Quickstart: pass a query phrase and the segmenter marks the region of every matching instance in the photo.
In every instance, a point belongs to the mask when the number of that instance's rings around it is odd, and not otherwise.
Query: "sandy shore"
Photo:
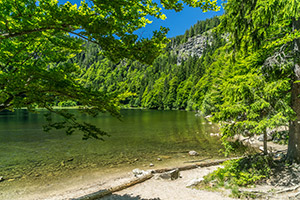
[[[186,187],[191,181],[196,178],[200,178],[218,168],[220,166],[214,166],[212,167],[207,167],[194,169],[180,172],[181,178],[174,180],[167,180],[157,179],[153,178],[145,182],[136,185],[127,189],[117,192],[112,195],[102,198],[104,200],[137,200],[144,199],[151,200],[149,199],[170,200],[193,200],[197,199],[214,200],[228,200],[232,198],[227,197],[220,193],[216,192],[212,192],[194,189]]]
[[[132,171],[133,167],[126,168],[100,171],[91,171],[87,170],[69,176],[68,178],[64,177],[48,183],[32,184],[25,184],[20,181],[20,185],[12,187],[8,184],[5,190],[0,191],[0,199],[7,200],[65,200],[76,199],[86,195],[120,185],[134,179]],[[126,199],[131,200],[148,199],[175,200],[210,199],[216,200],[231,199],[216,192],[210,192],[188,188],[185,186],[195,178],[200,178],[218,168],[218,166],[214,166],[212,167],[204,167],[180,172],[181,178],[174,180],[163,180],[154,178],[103,198],[105,200],[113,199],[122,200]],[[182,162],[177,160],[164,163],[151,169],[169,167],[177,167],[187,165]],[[150,169],[149,167],[144,170]]]

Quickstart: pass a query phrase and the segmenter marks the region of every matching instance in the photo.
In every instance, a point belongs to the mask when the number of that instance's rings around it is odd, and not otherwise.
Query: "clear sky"
[[[172,10],[163,10],[164,14],[167,16],[167,20],[152,19],[151,17],[152,22],[153,23],[148,25],[144,28],[137,32],[142,37],[151,37],[154,30],[157,30],[162,26],[170,28],[170,30],[168,34],[168,37],[173,37],[175,36],[184,34],[187,29],[188,29],[198,21],[200,20],[204,20],[207,18],[211,18],[214,16],[223,14],[224,11],[221,7],[221,10],[217,12],[212,12],[212,11],[204,13],[198,8],[185,7],[182,12],[176,12]],[[81,5],[80,4],[81,0],[59,0],[59,3],[64,3],[68,1],[69,1],[73,4]]]

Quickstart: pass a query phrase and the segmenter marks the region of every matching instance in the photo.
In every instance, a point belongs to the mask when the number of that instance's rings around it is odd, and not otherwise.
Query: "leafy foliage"
[[[178,1],[161,0],[159,5],[151,0],[120,0],[114,1],[92,0],[88,2],[82,1],[80,5],[73,5],[69,2],[60,5],[57,0],[13,0],[1,0],[0,6],[0,111],[6,109],[12,110],[18,108],[25,107],[33,112],[36,107],[45,108],[64,117],[65,121],[50,123],[51,127],[67,129],[67,133],[71,133],[76,129],[84,132],[84,138],[89,137],[100,138],[104,133],[90,125],[77,122],[75,117],[62,111],[53,110],[53,106],[59,103],[69,101],[76,102],[81,108],[82,112],[93,115],[99,112],[110,112],[113,116],[118,116],[118,101],[124,99],[127,93],[122,97],[117,94],[110,94],[82,84],[79,80],[81,70],[77,63],[68,61],[84,49],[82,39],[101,46],[101,54],[116,62],[123,58],[136,59],[143,63],[151,63],[162,51],[168,41],[166,37],[167,29],[162,27],[160,30],[154,31],[152,39],[140,38],[134,32],[152,22],[146,18],[152,16],[158,19],[165,19],[165,15],[161,11],[160,5],[166,8],[178,11],[182,10],[184,4],[194,7],[199,7],[204,11],[218,9],[215,1],[204,1],[184,0],[182,4]],[[81,39],[69,36],[71,34],[75,35]],[[112,85],[110,90],[114,90]]]
[[[212,180],[216,181],[216,186],[222,186],[226,185],[231,187],[238,186],[244,186],[251,185],[257,183],[263,179],[268,178],[270,174],[273,163],[273,159],[269,156],[264,156],[258,154],[252,155],[247,157],[234,160],[227,161],[223,164],[225,168],[219,168],[219,169],[204,177],[206,185]]]

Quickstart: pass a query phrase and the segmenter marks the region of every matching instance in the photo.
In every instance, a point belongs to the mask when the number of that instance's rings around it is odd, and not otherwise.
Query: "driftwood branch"
[[[153,176],[153,174],[149,174],[142,177],[138,178],[137,178],[133,180],[128,183],[123,184],[106,190],[101,190],[101,191],[90,194],[76,199],[77,200],[92,200],[99,199],[103,197],[111,194],[115,192],[120,191],[122,190],[143,182],[147,180],[152,178]]]
[[[232,158],[219,160],[202,163],[199,163],[191,165],[184,166],[180,167],[172,168],[167,168],[154,170],[153,173],[162,173],[170,171],[177,169],[179,169],[179,171],[184,171],[192,169],[195,169],[201,167],[206,167],[218,165],[224,162],[229,160],[241,158],[239,157],[235,158]]]
[[[276,194],[286,193],[287,192],[291,192],[296,190],[300,188],[300,185],[297,185],[297,186],[290,188],[284,189],[276,192]]]

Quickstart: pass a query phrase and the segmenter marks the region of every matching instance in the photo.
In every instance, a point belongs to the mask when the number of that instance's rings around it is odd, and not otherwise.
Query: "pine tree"
[[[299,97],[300,91],[299,79],[300,75],[299,56],[299,47],[300,43],[299,36],[300,23],[298,11],[300,8],[300,3],[296,0],[276,0],[269,1],[259,0],[255,1],[251,0],[245,0],[241,1],[235,0],[229,0],[225,7],[225,14],[221,19],[221,29],[226,32],[230,32],[231,45],[234,53],[233,60],[233,65],[238,66],[238,63],[247,60],[248,66],[252,66],[253,69],[260,70],[261,75],[256,74],[256,76],[250,68],[244,76],[251,76],[255,82],[261,82],[255,77],[258,75],[263,82],[264,88],[268,88],[268,90],[264,89],[261,94],[257,94],[250,88],[244,91],[245,87],[238,90],[243,92],[252,91],[254,96],[259,96],[262,102],[257,105],[255,98],[253,103],[260,108],[256,114],[260,116],[256,120],[260,119],[269,119],[261,124],[261,131],[269,126],[271,127],[284,121],[289,120],[290,133],[289,134],[288,157],[290,161],[300,162],[300,123],[300,101]],[[280,106],[272,105],[273,100],[268,97],[277,97],[281,95],[279,102],[283,103],[282,107],[286,106],[285,101],[294,112],[290,112],[288,107],[284,110],[280,110]],[[290,87],[290,99],[283,98],[284,94],[289,91]],[[228,118],[234,117],[235,110],[228,112]],[[272,85],[272,80],[265,79],[264,77],[273,77],[274,81]],[[247,65],[242,64],[242,66],[246,69]],[[224,95],[234,95],[234,93]],[[230,126],[234,128],[239,126]],[[290,83],[288,87],[286,83]],[[257,86],[252,87],[257,89]],[[262,115],[268,116],[266,118]]]

